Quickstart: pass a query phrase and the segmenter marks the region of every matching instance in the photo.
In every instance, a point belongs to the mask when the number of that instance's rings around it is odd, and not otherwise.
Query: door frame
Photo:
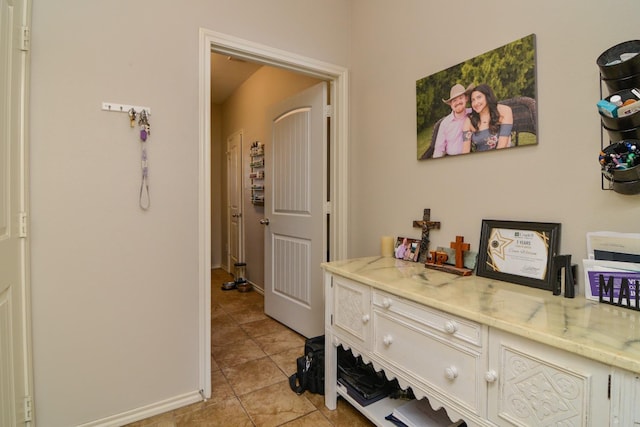
[[[329,229],[329,251],[331,260],[346,258],[347,252],[348,220],[348,180],[349,74],[346,68],[239,38],[206,29],[200,27],[199,34],[199,165],[198,178],[199,292],[200,307],[199,314],[199,377],[201,394],[208,399],[211,395],[211,323],[211,180],[211,52],[229,55],[330,81],[330,97],[332,108],[330,142],[330,170],[325,172],[330,183],[329,192],[331,200],[326,209],[331,218]]]
[[[31,57],[29,38],[21,43],[12,43],[8,53],[8,80],[0,83],[10,82],[10,95],[6,110],[10,151],[9,201],[12,205],[8,217],[8,240],[17,239],[18,265],[12,265],[7,273],[9,283],[19,277],[6,291],[9,301],[4,301],[2,317],[9,329],[8,344],[1,350],[3,354],[0,368],[8,367],[12,371],[7,373],[10,378],[8,401],[0,401],[0,406],[8,402],[12,405],[9,416],[12,421],[28,427],[35,424],[34,405],[33,349],[31,285],[30,176],[29,102]],[[20,33],[31,31],[32,19],[32,0],[8,1],[4,4],[10,8],[13,19],[9,19],[11,27],[4,33],[9,39],[3,38],[2,42],[10,41]],[[4,340],[4,334],[0,339]]]

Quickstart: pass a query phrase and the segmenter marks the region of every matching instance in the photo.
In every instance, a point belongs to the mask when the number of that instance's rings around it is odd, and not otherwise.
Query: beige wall
[[[256,140],[264,143],[268,131],[267,124],[266,110],[269,106],[287,98],[320,81],[314,78],[267,66],[261,68],[248,79],[222,106],[223,123],[221,132],[223,141],[237,131],[243,130],[243,170],[244,204],[243,215],[245,231],[245,261],[247,265],[247,278],[259,288],[264,289],[264,226],[259,224],[259,220],[264,217],[264,206],[251,204],[249,153],[251,143]],[[223,210],[223,235],[222,239],[223,259],[228,255],[223,251],[227,246],[226,226],[227,222],[226,210]],[[226,165],[223,177],[226,177]]]
[[[348,67],[349,1],[341,0],[322,1],[322,7],[310,14],[315,2],[295,0],[215,0],[184,3],[165,0],[91,2],[62,0],[53,2],[33,0],[31,100],[31,221],[35,406],[38,425],[55,427],[76,425],[152,405],[162,405],[187,394],[197,394],[200,382],[198,337],[199,325],[198,213],[199,86],[199,28],[207,29]],[[145,106],[152,108],[149,150],[151,209],[145,213],[137,206],[140,177],[140,143],[125,114],[100,111],[102,101]]]
[[[597,157],[600,141],[599,119],[595,107],[599,92],[596,56],[613,44],[638,37],[632,18],[640,15],[640,3],[627,0],[588,3],[581,0],[484,1],[480,8],[461,2],[362,0],[269,0],[218,0],[183,3],[164,0],[89,2],[63,0],[33,3],[31,122],[32,269],[35,400],[37,424],[55,427],[79,424],[160,402],[197,390],[198,384],[198,86],[198,31],[201,27],[350,68],[350,256],[378,254],[381,234],[417,235],[411,224],[427,206],[443,228],[432,233],[432,245],[446,245],[458,234],[477,247],[482,218],[562,222],[562,250],[578,261],[585,255],[584,234],[590,230],[637,231],[638,196],[624,196],[601,190]],[[419,162],[415,160],[415,80],[532,33],[537,35],[538,58],[539,146],[503,152]],[[149,153],[152,208],[146,213],[137,208],[140,145],[123,115],[99,111],[104,100],[152,107]]]
[[[442,221],[442,229],[431,232],[431,247],[446,246],[460,234],[477,250],[482,219],[562,222],[561,254],[572,254],[572,260],[580,264],[586,253],[585,232],[597,230],[637,232],[640,209],[640,196],[627,196],[602,190],[598,160],[600,145],[600,121],[595,105],[599,98],[599,73],[595,59],[607,48],[621,42],[638,38],[638,33],[628,18],[640,16],[640,2],[613,0],[606,3],[576,0],[504,1],[488,0],[472,7],[465,2],[354,0],[352,38],[351,156],[350,171],[351,210],[349,255],[354,256],[379,254],[379,236],[386,234],[420,237],[419,230],[412,229],[412,220],[421,219],[423,208],[430,208],[432,220]],[[539,146],[425,161],[416,161],[415,81],[532,33],[537,37],[537,73],[539,128]],[[449,88],[442,88],[444,98]]]

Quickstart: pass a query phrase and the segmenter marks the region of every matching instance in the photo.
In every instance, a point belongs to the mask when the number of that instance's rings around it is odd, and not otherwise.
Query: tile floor
[[[299,396],[289,389],[288,378],[296,369],[296,358],[303,354],[304,337],[265,315],[262,295],[254,291],[243,293],[236,291],[222,291],[219,286],[232,278],[222,270],[212,270],[212,397],[207,401],[198,403],[128,425],[128,427],[175,427],[186,426],[209,427],[218,426],[233,427],[237,426],[258,427],[278,426],[295,427],[329,427],[333,426],[368,427],[374,425],[342,399],[338,399],[338,409],[330,412],[324,405],[323,396],[306,392]]]

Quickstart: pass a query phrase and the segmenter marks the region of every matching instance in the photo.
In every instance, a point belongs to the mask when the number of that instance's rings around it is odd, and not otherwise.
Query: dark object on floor
[[[234,263],[234,273],[233,273],[236,284],[247,281],[246,280],[246,263],[242,262],[238,262]]]
[[[224,291],[233,290],[237,288],[237,285],[235,281],[229,281],[231,282],[226,282],[221,285],[221,289]]]
[[[386,378],[383,371],[377,372],[371,363],[365,364],[360,356],[355,357],[350,350],[346,350],[341,346],[337,347],[338,355],[338,383],[345,387],[348,394],[362,406],[366,406],[391,395],[395,397],[399,397],[400,388],[396,380],[390,381]]]
[[[313,393],[324,395],[324,367],[325,339],[324,335],[319,337],[310,338],[305,341],[304,356],[297,358],[296,362],[297,370],[294,374],[289,377],[290,388],[299,395],[307,390]]]
[[[252,290],[252,286],[249,282],[245,281],[242,282],[238,283],[237,284],[237,290],[240,292],[248,292]]]

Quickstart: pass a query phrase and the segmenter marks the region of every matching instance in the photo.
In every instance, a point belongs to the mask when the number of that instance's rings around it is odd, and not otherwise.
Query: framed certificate
[[[478,255],[476,275],[548,290],[552,290],[554,280],[551,276],[553,259],[558,252],[560,233],[560,223],[523,222],[511,221],[483,220]]]

